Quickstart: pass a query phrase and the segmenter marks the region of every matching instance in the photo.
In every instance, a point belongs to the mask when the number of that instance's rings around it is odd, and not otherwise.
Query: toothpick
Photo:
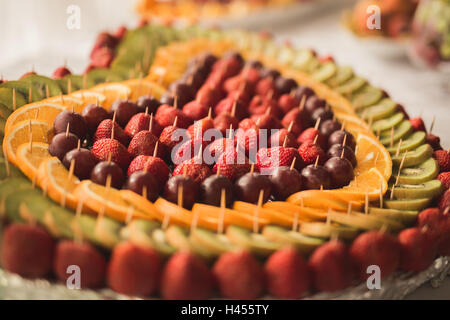
[[[368,214],[369,210],[369,197],[368,190],[366,190],[365,197],[365,214]]]
[[[81,146],[81,141],[82,140],[78,139],[77,144],[77,150],[80,150]]]
[[[222,234],[224,229],[225,207],[226,209],[226,191],[223,187],[221,190],[220,207],[219,217],[218,230],[217,229],[218,234]]]
[[[83,84],[82,84],[84,91],[87,87],[87,75],[85,72],[83,75]]]
[[[390,146],[392,149],[394,142],[394,127],[391,128],[390,141]]]
[[[174,95],[174,108],[177,109],[178,109],[178,96],[176,95]]]
[[[153,126],[153,113],[150,114],[149,127],[149,131],[152,132]]]
[[[401,138],[399,141],[395,155],[396,156],[398,156],[400,152],[401,146],[403,141]]]
[[[48,99],[50,97],[49,88],[47,84],[45,87],[46,98]]]
[[[316,130],[318,130],[321,120],[321,118],[318,118],[316,121],[314,128]]]
[[[157,157],[158,148],[159,144],[159,141],[156,141],[155,146],[153,153],[153,157]]]
[[[199,215],[199,211],[197,210],[195,210],[192,215],[190,230],[191,233],[193,233],[197,227],[198,223]]]
[[[70,130],[70,122],[67,123],[66,132],[66,137],[68,137]]]
[[[79,227],[78,223],[77,222],[74,226],[73,230],[74,232],[74,242],[78,244],[81,244],[83,241],[83,235]],[[84,203],[84,198],[81,198],[77,205],[75,216],[75,221],[78,222],[81,217],[81,215]]]
[[[126,219],[125,220],[125,224],[129,224],[131,221],[134,215],[134,211],[135,211],[133,206],[130,205],[127,211]]]
[[[294,157],[291,164],[290,169],[291,170],[293,170],[296,162],[296,157]]]
[[[108,155],[107,162],[109,165],[111,162],[112,156],[112,152],[110,151]]]
[[[303,95],[300,101],[298,109],[299,108],[301,110],[304,108],[306,100],[306,95]]]
[[[326,219],[326,224],[329,225],[331,224],[330,213],[331,215],[331,209],[329,206],[328,209]]]
[[[436,118],[437,117],[433,116],[429,131],[429,135],[430,133],[431,135],[434,128]]]
[[[63,197],[61,201],[61,206],[64,207],[65,207],[67,198],[68,191],[68,187],[70,182],[72,178],[74,173],[75,163],[75,159],[72,159],[70,164],[69,171],[64,190]]]
[[[292,229],[293,232],[297,232],[298,228],[299,214],[299,213],[297,210],[294,214],[294,218],[293,222]]]
[[[254,171],[255,164],[253,163],[252,162],[250,170],[250,174],[253,175]]]
[[[285,135],[283,143],[282,147],[283,146],[284,149],[286,147],[287,141],[288,136],[286,135]]]
[[[72,82],[70,78],[68,78],[68,94],[71,94],[72,92]]]
[[[404,161],[405,161],[407,152],[405,152],[405,154],[403,156],[398,169],[398,173],[396,179],[395,185],[397,185],[398,184],[401,173],[402,167],[403,169]]]
[[[287,131],[289,132],[287,133],[291,133],[292,128],[294,123],[294,121],[292,120],[289,125]]]
[[[178,184],[177,192],[178,190],[177,197],[177,205],[181,207],[183,207],[183,186],[181,183],[179,186]]]
[[[235,116],[237,104],[237,100],[235,100],[232,106],[231,114],[234,118]]]
[[[176,115],[173,123],[173,127],[176,127],[177,126],[178,116],[177,117]]]
[[[345,119],[342,123],[341,127],[341,131],[343,131],[345,129],[346,121]]]
[[[315,162],[314,167],[317,168],[319,161],[319,156],[320,158],[319,154],[316,158]]]
[[[347,134],[345,134],[342,142],[342,146],[345,147],[346,146],[347,138]]]
[[[390,200],[392,200],[394,196],[395,183],[392,187],[390,196]]]
[[[343,159],[344,157],[345,148],[343,148],[341,153],[340,158]]]
[[[262,206],[264,194],[264,189],[261,189],[259,193],[259,194],[256,211],[255,209],[254,213],[253,226],[253,231],[254,233],[258,233],[259,231],[259,211]]]
[[[376,167],[378,159],[379,159],[379,152],[377,152],[374,162],[374,167]]]
[[[383,208],[383,181],[384,180],[380,179],[380,189],[379,196],[380,204],[380,208]]]
[[[347,214],[350,215],[352,211],[352,204],[351,200],[348,204]]]
[[[147,199],[148,193],[147,186],[144,185],[142,189],[142,197],[145,199]]]
[[[209,106],[207,118],[210,119],[212,119],[212,108],[210,107]]]
[[[13,111],[15,111],[17,106],[16,94],[16,90],[17,89],[13,88]]]
[[[30,83],[29,92],[29,101],[27,102],[31,103],[32,101],[32,90],[31,85]]]

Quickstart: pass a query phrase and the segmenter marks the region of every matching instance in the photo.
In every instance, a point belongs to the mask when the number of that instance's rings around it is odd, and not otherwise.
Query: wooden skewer
[[[13,88],[13,111],[15,111],[17,106],[16,94],[16,90],[17,89]]]
[[[434,128],[436,118],[437,117],[433,116],[429,131],[429,135],[430,133],[431,135]]]
[[[346,146],[347,138],[347,134],[345,134],[342,142],[342,146],[345,147]]]
[[[293,170],[296,162],[296,157],[294,157],[290,166],[290,170]]]
[[[77,144],[77,150],[80,150],[81,146],[81,141],[82,140],[78,139]]]
[[[380,179],[380,189],[379,196],[380,208],[383,208],[383,181],[384,180]]]
[[[293,225],[292,226],[292,230],[293,232],[297,232],[299,223],[298,224],[299,220],[299,213],[297,210],[294,215]]]
[[[347,214],[350,215],[352,211],[352,204],[351,200],[348,204]]]
[[[395,183],[392,187],[390,196],[390,200],[392,200],[394,196]]]
[[[404,162],[406,158],[407,152],[405,152],[405,154],[403,156],[398,169],[398,173],[396,178],[395,185],[397,185],[398,184],[401,173],[402,167],[403,169]]]
[[[80,220],[84,204],[84,198],[81,198],[78,202],[75,215],[75,223],[73,228],[74,234],[74,242],[78,244],[81,244],[83,241],[83,234],[79,226],[79,220]]]
[[[401,146],[403,141],[401,138],[399,141],[395,155],[396,156],[398,156],[400,152]]]
[[[255,164],[253,163],[252,162],[250,170],[250,174],[253,175],[254,171]]]
[[[390,142],[390,146],[392,149],[394,142],[394,127],[391,128]]]
[[[153,113],[150,114],[149,127],[149,131],[152,132],[153,126]]]
[[[159,141],[156,141],[155,146],[153,153],[153,157],[157,157],[158,148],[159,144]]]
[[[218,234],[222,234],[224,230],[224,220],[225,216],[226,200],[226,191],[223,187],[221,190],[220,207],[219,217],[218,230]]]
[[[135,209],[134,208],[134,207],[130,205],[127,211],[126,219],[125,220],[125,224],[129,224],[133,218]]]
[[[237,104],[237,100],[235,100],[232,106],[231,113],[232,116],[235,117]]]
[[[282,144],[283,148],[285,148],[287,144],[287,140],[288,136],[286,134],[284,138],[283,145]]]
[[[254,233],[258,233],[259,231],[259,211],[262,206],[264,194],[264,189],[261,189],[259,195],[258,200],[257,207],[254,212],[253,227],[253,231]]]
[[[316,130],[318,130],[321,120],[320,116],[316,121],[314,128]]]
[[[72,92],[72,82],[70,78],[68,78],[68,94],[71,94]]]
[[[365,197],[365,214],[368,214],[369,212],[369,197],[368,190],[366,190]]]
[[[304,107],[306,102],[306,95],[303,95],[300,101],[298,109],[299,108],[301,111]]]
[[[66,129],[66,137],[68,137],[70,130],[70,124],[68,121]]]
[[[319,156],[320,158],[319,154],[316,158],[315,162],[314,167],[317,168],[319,161]]]
[[[287,130],[289,134],[290,133],[291,133],[293,127],[294,121],[292,120],[289,125]]]
[[[49,88],[47,84],[45,87],[46,98],[48,99],[50,97]]]

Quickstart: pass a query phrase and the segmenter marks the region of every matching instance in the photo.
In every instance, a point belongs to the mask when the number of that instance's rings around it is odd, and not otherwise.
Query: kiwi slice
[[[308,69],[308,65],[310,65],[314,58],[314,56],[311,50],[297,50],[291,64],[293,68],[304,71]]]
[[[320,82],[324,82],[334,76],[337,70],[336,64],[330,61],[329,61],[319,66],[317,70],[312,73],[312,78]]]
[[[0,118],[0,135],[2,139],[3,139],[5,131],[6,119],[2,118]]]
[[[349,214],[345,213],[330,213],[329,216],[331,221],[338,223],[342,225],[353,227],[357,229],[366,230],[378,230],[386,226],[388,230],[397,231],[403,229],[404,227],[401,223],[379,217],[372,216],[367,214],[357,213],[353,213]]]
[[[300,224],[300,233],[307,236],[327,239],[333,237],[331,236],[336,236],[341,239],[347,240],[351,240],[355,238],[359,234],[359,230],[353,227],[343,226],[329,223],[319,222],[308,222]]]
[[[406,150],[407,151],[417,148],[423,144],[425,143],[426,137],[426,133],[422,131],[417,131],[410,135],[407,139],[403,140],[399,150],[399,154],[403,154]],[[397,152],[398,146],[394,146],[392,147],[388,147],[387,150],[392,154],[396,154]]]
[[[414,166],[420,164],[429,158],[433,155],[433,148],[428,144],[424,144],[413,150],[409,151],[407,151],[406,156],[404,160],[404,164],[402,164],[406,167],[409,167]],[[395,155],[391,156],[392,161],[394,165],[398,167],[400,164],[403,158],[404,154],[398,154],[400,155]]]
[[[387,219],[392,219],[398,221],[403,224],[407,226],[414,224],[417,218],[417,216],[419,212],[417,211],[412,211],[400,210],[381,208],[380,208],[373,207],[369,208],[369,214]]]
[[[24,188],[26,189],[15,190],[7,196],[4,203],[4,207],[6,215],[11,221],[25,221],[25,219],[21,217],[19,210],[20,204],[26,199],[31,197],[30,201],[35,202],[39,201],[42,197],[41,192],[37,190],[32,188]]]
[[[391,128],[396,126],[400,124],[404,119],[404,114],[400,112],[399,112],[385,119],[381,119],[376,121],[373,123],[371,128],[373,132],[380,132],[391,129]]]
[[[22,81],[28,82],[32,84],[40,93],[42,97],[46,97],[47,96],[46,91],[46,87],[48,87],[49,95],[52,96],[61,95],[62,91],[60,87],[59,86],[58,82],[50,78],[40,75],[35,74],[31,74],[23,79]]]
[[[265,257],[285,246],[282,244],[270,241],[263,236],[263,235],[259,233],[255,233],[250,230],[240,227],[232,225],[227,228],[226,233],[229,240],[238,247],[245,249],[253,253],[258,256]]]
[[[425,198],[434,198],[442,193],[443,187],[441,181],[437,180],[432,180],[419,184],[404,184],[400,183],[395,186],[393,193],[393,197],[396,199],[416,199],[420,197]]]
[[[197,245],[207,248],[208,250],[216,255],[216,257],[220,256],[222,253],[237,249],[236,246],[231,243],[227,236],[223,234],[219,234],[202,228],[196,228],[190,235],[190,240]]]
[[[381,133],[379,139],[382,144],[386,146],[390,145],[391,141],[395,143],[401,139],[403,139],[411,134],[413,130],[411,123],[407,120],[403,120],[399,125],[397,125],[394,129],[393,135],[391,131],[392,130],[386,130],[382,132]],[[392,139],[391,140],[391,135],[392,135]]]
[[[392,100],[388,98],[384,98],[375,105],[366,108],[357,114],[364,120],[368,120],[372,119],[374,121],[390,117],[392,115],[397,111],[397,103]]]
[[[0,118],[4,119],[6,120],[12,112],[12,110],[7,107],[7,106],[0,102]]]
[[[168,244],[165,238],[165,233],[161,228],[161,224],[155,221],[142,219],[137,219],[132,221],[122,228],[120,234],[122,238],[127,240],[138,245],[155,249],[159,252],[164,256],[169,256],[177,250]]]
[[[42,94],[31,82],[23,80],[18,80],[16,81],[9,81],[5,82],[0,85],[0,88],[5,88],[16,89],[16,100],[17,98],[17,92],[21,93],[25,99],[26,100],[25,104],[29,102],[29,101],[33,102],[37,102],[43,99],[44,97]],[[30,100],[30,98],[29,93],[31,89],[31,94],[32,96]],[[11,98],[12,100],[12,94],[11,96],[10,100]],[[19,106],[19,104],[16,105]]]
[[[292,246],[302,253],[307,255],[311,253],[317,247],[324,243],[324,240],[319,238],[306,236],[300,233],[277,226],[270,225],[263,228],[262,235],[269,240],[286,245]]]
[[[431,158],[416,166],[410,167],[403,167],[398,178],[398,182],[401,184],[421,184],[425,182],[429,181],[435,178],[439,172],[439,167],[435,159]],[[393,170],[392,177],[393,179],[397,179],[398,174],[398,170]]]
[[[93,87],[96,83],[91,79],[90,80],[87,76],[71,74],[72,75],[67,75],[62,79],[65,84],[65,85],[61,87],[66,88],[67,92],[68,90],[68,80],[70,79],[71,84],[72,88],[72,92],[79,90],[84,88],[84,81],[86,81],[86,89]]]
[[[104,82],[115,82],[122,81],[122,78],[111,72],[110,71],[109,69],[105,68],[97,68],[92,70],[87,74],[87,78],[91,80],[93,83],[98,84]]]
[[[12,111],[14,109],[13,96],[13,88],[2,87],[3,83],[1,86],[0,84],[0,103],[1,103]],[[25,97],[20,91],[16,89],[16,108],[18,108],[28,103]]]
[[[355,110],[360,110],[375,104],[376,103],[382,98],[383,94],[381,90],[370,85],[366,85],[360,89],[352,95],[351,102],[352,105]]]
[[[121,240],[120,235],[120,231],[122,224],[115,220],[105,217],[100,218],[87,215],[82,215],[77,219],[73,219],[72,228],[77,228],[81,233],[84,238],[93,243],[101,247],[108,249],[112,249]]]
[[[339,93],[343,95],[350,95],[361,88],[366,84],[366,80],[361,77],[357,76],[354,76],[354,77],[350,79],[336,88],[335,90]]]
[[[0,180],[2,180],[10,178],[22,178],[26,179],[25,175],[19,169],[13,165],[9,163],[9,176],[6,175],[8,174],[7,171],[6,166],[5,159],[4,157],[0,157]],[[0,151],[1,154],[3,152],[1,151]]]
[[[25,178],[7,178],[7,179],[0,181],[0,216],[5,215],[6,213],[6,199],[11,195],[24,189],[29,190],[33,190],[32,185],[30,181]]]
[[[337,66],[337,68],[336,72],[333,77],[332,77],[324,82],[333,88],[338,86],[344,83],[353,77],[353,70],[351,67],[347,66]]]
[[[296,53],[294,49],[288,46],[284,46],[278,49],[277,60],[280,64],[290,64],[293,60]]]
[[[431,202],[431,199],[427,198],[422,198],[418,199],[414,199],[396,200],[385,200],[384,202],[384,206],[389,209],[401,210],[412,211],[420,211],[429,206]]]
[[[167,241],[170,245],[178,250],[189,251],[193,253],[206,260],[212,260],[216,255],[205,247],[199,245],[190,241],[189,236],[189,230],[185,228],[175,225],[171,225],[165,232],[165,236]]]

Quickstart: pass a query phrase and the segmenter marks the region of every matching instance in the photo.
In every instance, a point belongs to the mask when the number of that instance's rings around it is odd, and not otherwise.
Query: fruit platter
[[[172,299],[232,299],[338,297],[404,297],[413,282],[417,287],[432,278],[446,276],[450,267],[450,156],[433,132],[433,124],[427,129],[421,118],[409,118],[406,108],[395,102],[383,88],[376,88],[349,67],[337,65],[331,57],[319,57],[314,51],[278,43],[266,34],[227,30],[141,24],[139,28],[99,34],[92,50],[90,63],[82,75],[72,74],[66,66],[58,68],[50,78],[29,71],[18,80],[0,81],[0,110],[3,145],[0,172],[0,211],[3,227],[1,243],[1,274],[12,293],[16,281],[43,291],[76,297],[78,293],[109,298],[130,297]],[[379,267],[382,290],[369,291],[366,283],[372,266]],[[78,267],[80,291],[67,289],[72,282],[72,266]],[[400,290],[396,295],[387,289]]]

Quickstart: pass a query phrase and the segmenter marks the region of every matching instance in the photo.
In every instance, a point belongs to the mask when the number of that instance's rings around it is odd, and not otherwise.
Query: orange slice
[[[40,163],[38,171],[37,183],[50,198],[62,205],[74,209],[77,207],[78,199],[74,194],[75,189],[80,182],[78,178],[74,176],[70,176],[69,172],[60,161],[57,157],[52,157]]]
[[[353,134],[356,138],[359,134],[363,134],[372,138],[375,138],[375,136],[370,129],[368,125],[368,124],[358,117],[344,113],[338,113],[340,112],[334,114],[336,115],[336,116],[339,121],[344,124],[346,130]]]
[[[166,90],[165,88],[158,84],[154,82],[143,79],[133,79],[129,80],[122,82],[122,83],[128,86],[131,90],[131,94],[129,98],[133,101],[137,101],[138,98],[144,95],[151,95],[159,99],[160,99],[163,94]]]
[[[83,199],[84,206],[85,206],[94,212],[100,215],[104,214],[116,220],[122,221],[126,221],[131,214],[133,218],[146,219],[151,219],[151,216],[142,212],[136,208],[134,208],[126,201],[121,197],[121,191],[113,188],[109,188],[95,183],[89,180],[84,180],[75,187],[72,194],[78,199]]]
[[[65,95],[60,95],[43,100],[43,102],[53,103],[65,106],[66,108],[67,109],[72,110],[72,109],[76,112],[81,113],[82,110],[85,104],[85,102],[84,101],[73,96]]]
[[[389,153],[383,145],[377,140],[369,136],[362,134],[360,134],[357,139],[357,145],[355,154],[357,161],[357,166],[355,169],[355,174],[356,176],[368,171],[372,168],[376,168],[383,176],[385,180],[389,180],[392,173],[392,161]],[[379,188],[379,182],[378,185]]]
[[[129,205],[141,212],[143,212],[147,214],[151,217],[155,219],[159,218],[159,213],[154,204],[142,196],[132,191],[124,189],[125,190],[120,190],[121,196],[124,201]],[[133,219],[134,216],[129,217]]]
[[[89,90],[100,93],[106,97],[106,99],[102,105],[103,105],[108,111],[114,101],[118,99],[129,99],[130,95],[131,95],[131,91],[130,87],[121,83],[104,83],[106,84],[101,84],[94,87]]]
[[[297,213],[300,220],[326,220],[326,214],[323,210],[311,208],[302,207],[288,202],[282,201],[272,201],[264,204],[263,207],[277,211],[290,214],[293,218]]]
[[[386,193],[388,186],[387,182],[382,174],[375,168],[372,168],[365,172],[364,172],[357,176],[355,178],[349,185],[341,189],[335,191],[337,196],[342,199],[348,201],[354,201],[365,202],[366,197],[366,193],[369,201],[374,201],[380,199],[380,194],[383,195]]]
[[[324,210],[328,210],[328,208],[341,211],[345,211],[348,207],[348,203],[336,196],[336,190],[304,190],[296,193],[290,196],[286,201],[297,205],[311,208],[315,208]]]
[[[83,103],[83,107],[88,104],[97,104],[102,105],[104,104],[106,100],[106,96],[99,92],[97,92],[89,90],[79,90],[69,95],[68,97],[73,97],[82,101]]]
[[[291,227],[294,221],[292,216],[288,214],[265,208],[249,203],[240,201],[235,201],[233,205],[233,209],[238,211],[247,213],[251,215],[263,218],[269,220],[271,223],[284,226]]]
[[[47,122],[40,120],[26,120],[18,123],[10,129],[10,132],[4,137],[3,146],[3,150],[4,154],[8,156],[9,161],[15,165],[17,165],[16,152],[19,146],[25,143],[29,143],[31,137],[34,144],[36,142],[50,143],[52,136],[52,132],[49,130]]]
[[[66,109],[65,106],[53,103],[44,102],[35,103],[26,105],[18,109],[11,114],[8,118],[5,127],[5,135],[8,135],[13,127],[18,123],[25,120],[38,120],[46,122],[48,127],[51,128],[53,127],[53,123],[55,119],[58,114]]]
[[[41,163],[45,160],[51,157],[50,153],[48,151],[48,144],[44,143],[33,143],[31,146],[29,142],[24,144],[20,145],[16,152],[16,156],[19,169],[31,180],[34,181],[37,179],[37,175],[38,169]]]

